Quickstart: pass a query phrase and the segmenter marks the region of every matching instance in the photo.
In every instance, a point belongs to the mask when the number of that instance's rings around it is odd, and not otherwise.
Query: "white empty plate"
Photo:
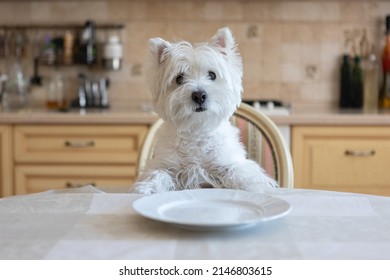
[[[266,221],[282,217],[290,211],[291,206],[287,201],[264,194],[238,190],[224,189],[193,189],[195,190],[172,191],[143,197],[137,200],[133,203],[133,207],[137,213],[145,217],[177,226],[189,229],[202,230],[222,230],[233,229],[251,226]]]

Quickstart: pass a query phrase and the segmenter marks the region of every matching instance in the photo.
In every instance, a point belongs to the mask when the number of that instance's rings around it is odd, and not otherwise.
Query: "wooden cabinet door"
[[[342,191],[383,195],[390,195],[390,173],[388,170],[390,167],[390,129],[385,127],[293,127],[292,153],[294,165],[295,181],[297,187]]]
[[[4,126],[0,125],[0,197],[12,195],[13,190],[12,185],[12,157],[12,153],[11,132],[12,128],[9,126],[4,125]]]

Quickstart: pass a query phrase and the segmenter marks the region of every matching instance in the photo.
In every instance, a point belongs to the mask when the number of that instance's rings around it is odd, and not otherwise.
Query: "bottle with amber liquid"
[[[68,105],[68,102],[66,96],[64,85],[63,77],[61,73],[57,70],[56,70],[51,77],[49,82],[48,85],[47,90],[46,105],[48,109],[55,110],[66,110]]]
[[[383,79],[380,93],[379,104],[381,108],[388,109],[390,108],[390,16],[389,14],[386,18],[386,39],[385,44],[382,55],[382,65],[383,75],[382,77]]]

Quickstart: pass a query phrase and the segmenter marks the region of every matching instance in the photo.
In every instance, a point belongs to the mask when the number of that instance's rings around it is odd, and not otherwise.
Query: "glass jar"
[[[64,83],[62,74],[58,71],[56,71],[52,76],[48,84],[47,88],[46,105],[48,109],[59,110],[64,110],[67,108],[68,104],[68,100],[67,100],[64,88]]]

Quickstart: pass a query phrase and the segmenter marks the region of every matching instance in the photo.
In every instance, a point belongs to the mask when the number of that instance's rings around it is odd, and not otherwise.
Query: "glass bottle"
[[[348,108],[351,106],[352,90],[352,68],[350,62],[350,56],[348,55],[343,55],[343,57],[340,74],[340,92],[339,107],[342,108]]]
[[[73,60],[73,52],[74,40],[73,33],[70,31],[66,31],[64,35],[63,42],[63,62],[65,65],[69,65],[72,64]]]
[[[94,22],[89,20],[85,24],[84,28],[82,31],[80,40],[81,46],[81,55],[80,60],[81,58],[81,63],[88,65],[92,65],[96,63],[97,59],[96,58],[97,53],[96,46],[95,24]]]
[[[61,72],[57,71],[55,71],[50,80],[48,84],[46,103],[48,109],[63,110],[67,108],[68,104],[67,99],[65,94],[63,77],[62,76]]]
[[[383,72],[382,80],[382,85],[380,93],[380,99],[379,103],[381,108],[390,108],[390,16],[389,14],[386,18],[386,38],[385,45],[383,49],[382,58],[382,67]]]
[[[77,107],[81,108],[85,108],[87,105],[86,95],[85,88],[86,78],[85,74],[81,73],[80,72],[78,76],[79,80],[78,97]]]
[[[377,59],[375,54],[373,50],[366,60],[363,65],[364,85],[364,91],[363,98],[364,102],[363,107],[364,111],[369,113],[376,112],[378,108],[379,81],[379,71]]]
[[[360,56],[355,56],[353,69],[352,72],[352,90],[351,107],[356,108],[362,108],[363,104],[363,89],[364,85],[363,78],[363,74],[361,66],[361,60]]]
[[[4,84],[4,90],[2,104],[6,109],[12,110],[16,109],[17,110],[23,108],[27,106],[29,101],[28,95],[29,85],[28,81],[25,76],[20,59],[20,47],[16,47],[16,56],[11,55],[11,56],[7,58],[6,65],[7,72],[6,77]]]

